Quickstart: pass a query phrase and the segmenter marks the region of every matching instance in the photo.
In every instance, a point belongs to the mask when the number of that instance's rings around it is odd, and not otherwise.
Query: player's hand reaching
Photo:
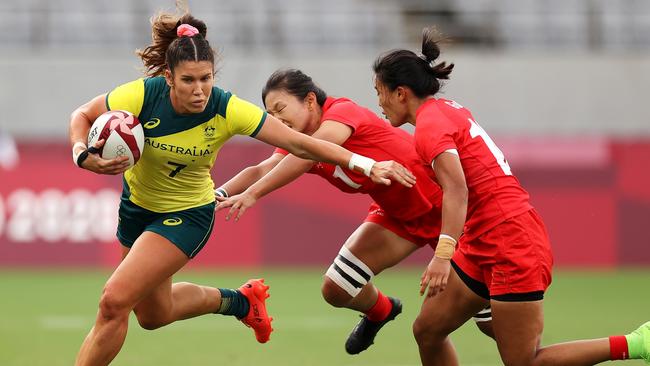
[[[246,192],[226,198],[220,196],[216,196],[217,203],[216,212],[227,208],[231,208],[226,215],[225,219],[228,220],[234,215],[235,221],[238,221],[247,209],[251,207],[256,203],[257,200],[252,193]]]
[[[420,295],[422,296],[426,291],[427,286],[429,287],[427,297],[435,296],[436,294],[445,290],[449,277],[451,265],[450,260],[441,258],[434,256],[423,273],[420,282]]]
[[[116,175],[121,174],[129,168],[129,158],[126,156],[121,156],[108,160],[101,158],[98,152],[105,142],[105,139],[101,139],[88,149],[88,157],[79,165],[83,168],[99,174]],[[79,151],[75,152],[79,154]]]
[[[374,163],[371,170],[370,177],[374,183],[386,185],[390,185],[391,181],[395,181],[405,186],[410,188],[416,183],[416,179],[412,172],[411,172],[399,163],[391,160],[392,161],[379,161]]]

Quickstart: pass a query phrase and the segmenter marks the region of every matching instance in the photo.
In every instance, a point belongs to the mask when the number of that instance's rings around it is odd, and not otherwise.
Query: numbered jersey
[[[353,130],[352,135],[341,145],[351,151],[371,158],[377,161],[393,160],[401,163],[415,174],[417,182],[413,189],[394,183],[389,186],[374,184],[371,179],[362,174],[347,168],[325,163],[316,163],[309,172],[319,175],[344,192],[369,194],[378,205],[390,216],[400,221],[409,221],[424,215],[436,216],[429,221],[435,221],[439,228],[439,220],[442,192],[437,184],[429,178],[426,167],[419,158],[414,148],[413,136],[401,129],[395,128],[368,109],[364,108],[345,98],[329,98],[324,102],[321,122],[329,120],[345,124]],[[285,150],[276,149],[276,153],[288,154]]]
[[[154,212],[172,212],[200,206],[214,201],[213,184],[210,173],[219,149],[231,137],[236,134],[255,136],[261,128],[266,116],[260,108],[214,86],[204,112],[196,114],[180,115],[174,111],[170,98],[170,89],[162,76],[144,79],[139,79],[120,86],[109,93],[106,99],[108,110],[126,110],[138,116],[144,128],[145,144],[142,156],[138,163],[124,173],[124,193],[137,205]]]
[[[469,111],[454,101],[442,99],[430,99],[419,108],[416,115],[415,141],[417,151],[422,159],[430,166],[438,155],[449,150],[456,150],[459,156],[468,189],[468,208],[465,234],[470,238],[476,237],[503,221],[531,209],[528,193],[523,189],[513,174],[503,154],[493,141],[475,121]]]

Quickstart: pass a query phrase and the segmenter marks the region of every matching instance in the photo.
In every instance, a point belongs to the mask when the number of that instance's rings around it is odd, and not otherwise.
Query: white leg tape
[[[334,268],[334,263],[328,269],[325,275],[334,282],[341,288],[347,292],[350,296],[355,297],[361,292],[361,287],[356,287],[348,281]]]
[[[359,293],[364,285],[368,283],[374,275],[370,269],[360,260],[356,257],[344,246],[340,250],[339,254],[335,259],[333,264],[327,270],[326,275],[340,287],[353,297],[356,297]]]
[[[477,313],[473,318],[474,321],[478,323],[483,322],[487,322],[492,320],[491,309],[490,305],[484,309]]]
[[[358,267],[364,272],[371,277],[374,277],[374,274],[370,268],[353,254],[354,253],[351,253],[347,247],[343,246],[342,246],[339,252],[339,256],[341,256],[345,258],[354,264]]]

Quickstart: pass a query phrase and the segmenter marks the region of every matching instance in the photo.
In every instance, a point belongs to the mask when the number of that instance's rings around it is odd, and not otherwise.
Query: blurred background
[[[457,64],[441,95],[467,106],[504,153],[549,227],[557,272],[547,300],[547,326],[544,342],[627,331],[648,317],[646,287],[650,278],[650,154],[650,118],[645,108],[650,96],[650,2],[646,0],[340,0],[318,1],[282,0],[189,0],[190,11],[208,24],[210,42],[221,52],[217,85],[261,106],[260,94],[267,77],[279,67],[301,68],[331,95],[345,96],[378,112],[370,65],[379,54],[396,47],[419,51],[422,27],[435,25],[444,37],[442,60]],[[132,51],[150,44],[150,16],[157,10],[174,8],[173,1],[2,0],[0,6],[0,279],[0,364],[69,364],[92,321],[102,284],[120,258],[115,233],[121,177],[98,176],[74,167],[67,138],[70,112],[93,97],[141,76],[141,63]],[[320,277],[346,238],[364,219],[370,199],[360,195],[344,195],[317,177],[306,176],[263,199],[237,223],[224,221],[220,212],[210,242],[190,265],[189,279],[230,279],[233,287],[252,274],[277,278],[276,290],[287,294],[284,300],[274,297],[277,310],[289,320],[274,352],[250,351],[247,356],[280,365],[342,364],[417,365],[417,353],[409,328],[420,301],[414,296],[400,323],[385,336],[384,350],[351,358],[343,356],[342,343],[355,321],[351,312],[330,310],[318,295]],[[140,354],[135,346],[118,357],[116,364],[206,364],[211,352],[226,352],[229,363],[247,365],[252,359],[241,356],[242,344],[252,345],[249,333],[232,326],[243,338],[216,339],[229,345],[226,349],[209,346],[192,361],[151,350]],[[217,185],[270,155],[272,148],[245,137],[232,139],[221,151],[212,174]],[[405,299],[414,295],[421,270],[433,253],[427,247],[377,279]],[[465,365],[499,365],[496,348],[473,329],[461,330],[458,348]],[[194,322],[161,332],[160,340],[127,341],[146,348],[163,343],[171,348],[175,336],[192,337],[199,344],[219,332]],[[308,281],[308,308],[317,308],[324,318],[311,322],[296,315],[305,309],[292,307],[290,287]],[[314,359],[312,343],[321,344],[326,353]],[[283,359],[283,341],[295,359]],[[133,330],[136,340],[145,331]]]

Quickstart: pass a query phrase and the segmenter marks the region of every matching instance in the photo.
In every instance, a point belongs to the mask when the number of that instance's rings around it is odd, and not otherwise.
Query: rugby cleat
[[[369,321],[365,315],[362,318],[352,331],[347,340],[345,346],[346,352],[351,355],[358,354],[365,350],[374,343],[375,337],[381,328],[387,323],[395,319],[402,311],[402,305],[400,300],[392,297],[388,297],[392,305],[391,310],[388,315],[383,321],[377,322]]]
[[[249,304],[249,312],[245,317],[240,319],[246,326],[254,330],[256,338],[259,343],[266,343],[269,339],[273,329],[271,325],[273,318],[268,316],[265,301],[270,295],[268,292],[269,286],[264,284],[264,279],[251,279],[237,289],[247,298]]]
[[[643,359],[645,363],[650,365],[650,321],[645,323],[628,335],[626,337],[630,358]]]

